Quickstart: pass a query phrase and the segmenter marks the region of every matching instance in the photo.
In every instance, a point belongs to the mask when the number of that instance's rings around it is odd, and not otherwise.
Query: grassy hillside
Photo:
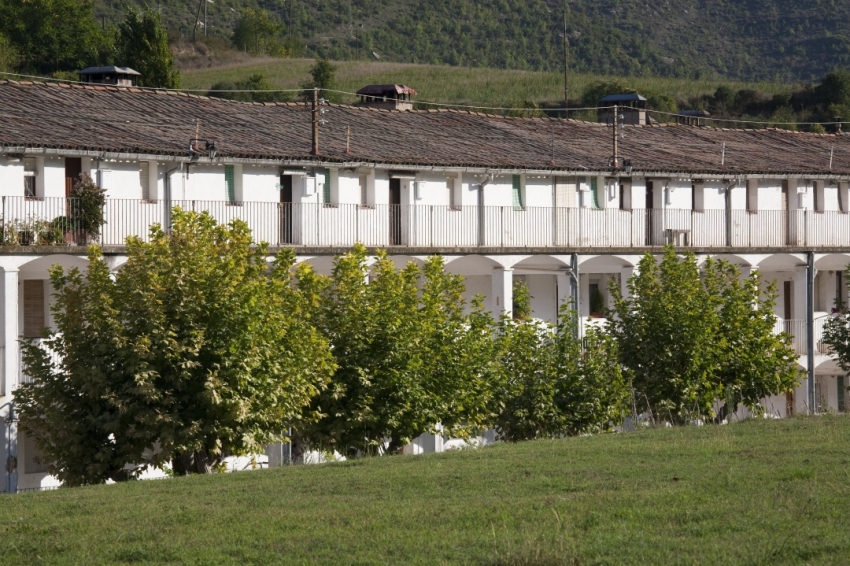
[[[587,0],[254,0],[217,0],[207,4],[210,34],[228,38],[242,9],[262,7],[276,14],[285,25],[286,33],[307,42],[307,54],[336,59],[367,59],[374,52],[387,61],[556,71],[562,66],[563,5],[568,4],[568,31],[571,47],[571,65],[576,71],[598,74],[695,77],[720,75],[740,80],[815,80],[837,67],[850,66],[850,31],[845,24],[850,16],[850,3],[831,0],[674,0],[653,1]],[[199,5],[197,0],[95,0],[96,12],[109,23],[118,21],[129,4],[159,6],[167,25],[184,36],[191,36]]]
[[[367,84],[404,83],[418,90],[417,100],[432,102],[495,106],[520,104],[525,101],[539,102],[548,101],[558,102],[563,99],[563,75],[559,73],[515,70],[503,70],[363,61],[355,62],[336,61],[339,90],[354,92]],[[241,82],[254,73],[262,73],[274,87],[282,89],[298,89],[300,83],[309,78],[308,71],[315,61],[307,59],[257,59],[208,69],[184,70],[181,74],[181,87],[191,89],[207,89],[217,82]],[[682,99],[713,93],[722,84],[730,86],[734,89],[751,88],[770,94],[790,92],[790,85],[771,83],[737,83],[707,79],[696,80],[668,78],[634,77],[625,81],[643,93],[656,92]],[[579,99],[586,86],[594,82],[614,78],[596,75],[572,74],[570,99]],[[344,100],[353,101],[354,97],[348,96]]]
[[[850,553],[846,506],[850,498],[850,416],[775,421],[753,421],[725,426],[693,427],[497,446],[470,452],[368,459],[343,463],[5,496],[0,507],[0,535],[5,543],[0,564],[118,564],[141,563],[204,564],[627,564],[845,564]]]

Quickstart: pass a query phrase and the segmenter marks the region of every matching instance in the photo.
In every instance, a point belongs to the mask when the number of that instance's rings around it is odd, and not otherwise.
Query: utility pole
[[[568,47],[567,24],[567,13],[566,4],[565,2],[564,15],[563,42],[564,60],[564,98],[565,116],[568,117],[568,104],[569,100],[568,95]]]
[[[311,155],[319,155],[319,122],[320,114],[319,109],[318,88],[313,88],[312,109],[312,148]]]
[[[619,110],[617,105],[614,105],[613,108],[612,120],[613,150],[613,157],[611,165],[614,169],[615,168],[619,167],[618,152],[618,114]]]

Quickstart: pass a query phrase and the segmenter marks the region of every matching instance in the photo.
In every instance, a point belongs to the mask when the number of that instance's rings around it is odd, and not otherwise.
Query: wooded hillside
[[[650,75],[692,77],[722,75],[731,78],[751,80],[805,81],[818,79],[831,70],[850,64],[850,31],[843,25],[850,17],[850,3],[833,0],[637,0],[571,0],[567,3],[571,66],[575,71],[621,75]],[[306,54],[341,60],[371,58],[375,51],[382,60],[488,67],[547,70],[561,69],[564,0],[247,0],[217,0],[207,3],[208,34],[229,37],[237,19],[245,8],[263,8],[277,15],[286,27],[286,33],[305,42]],[[199,6],[198,0],[95,0],[95,12],[108,24],[120,21],[128,5],[159,5],[165,24],[177,34],[191,38]]]

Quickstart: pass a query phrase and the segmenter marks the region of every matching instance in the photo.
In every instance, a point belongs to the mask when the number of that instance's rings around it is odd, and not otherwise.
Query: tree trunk
[[[172,469],[175,475],[180,476],[194,474],[206,474],[211,473],[213,466],[217,463],[217,459],[213,457],[206,451],[196,451],[194,452],[184,452],[176,453],[172,461]]]

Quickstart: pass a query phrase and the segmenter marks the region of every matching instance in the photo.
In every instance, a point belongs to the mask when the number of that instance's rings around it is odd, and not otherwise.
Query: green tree
[[[233,44],[237,49],[247,51],[254,55],[268,55],[278,57],[286,56],[285,42],[281,36],[284,30],[284,24],[266,10],[260,9],[255,10],[250,8],[244,10],[234,29],[232,40]]]
[[[22,58],[22,67],[27,70],[42,73],[49,73],[57,71],[75,71],[87,66],[105,62],[112,48],[110,35],[102,30],[93,16],[93,3],[89,0],[0,0],[0,32],[11,41]]]
[[[608,314],[607,330],[617,344],[621,362],[628,372],[634,389],[635,405],[639,410],[648,410],[657,418],[683,423],[702,417],[715,417],[713,406],[717,399],[727,401],[726,411],[734,410],[740,403],[757,412],[759,399],[767,395],[783,393],[796,383],[795,356],[789,346],[789,336],[774,336],[775,317],[772,312],[776,295],[773,287],[761,292],[759,275],[755,273],[741,283],[739,271],[724,260],[707,260],[701,270],[694,254],[689,252],[680,258],[672,247],[668,245],[660,262],[648,253],[640,260],[638,271],[628,282],[630,297],[624,297],[619,286],[612,282],[610,288],[615,306]]]
[[[319,97],[334,100],[338,98],[336,93],[326,92],[336,88],[335,77],[336,67],[327,60],[320,59],[311,67],[310,72],[311,79],[302,83],[303,95],[312,98],[312,91],[319,88]]]
[[[627,412],[629,391],[618,362],[616,347],[608,336],[589,327],[585,340],[586,348],[582,350],[582,343],[576,336],[577,316],[566,306],[559,312],[559,324],[555,327],[529,317],[517,318],[502,316],[497,329],[498,378],[494,380],[493,409],[496,430],[501,438],[508,441],[517,441],[601,431],[620,423]],[[513,305],[524,312],[530,309],[528,293],[521,293]]]
[[[199,214],[173,210],[173,231],[167,235],[158,225],[151,230],[150,243],[133,237],[127,241],[128,261],[113,277],[97,246],[91,248],[87,273],[55,267],[50,271],[57,299],[53,310],[57,329],[46,334],[45,349],[28,339],[22,345],[25,369],[35,380],[16,391],[22,427],[36,439],[51,472],[68,485],[92,484],[125,477],[124,464],[135,463],[159,467],[170,461],[175,473],[207,473],[225,456],[257,452],[279,437],[280,431],[311,416],[304,406],[324,387],[335,366],[326,342],[304,316],[306,302],[292,284],[293,252],[282,252],[269,264],[266,244],[254,246],[246,223],[234,220],[229,226],[218,225],[208,213]],[[61,361],[52,362],[48,351],[56,352]]]
[[[290,98],[288,93],[282,92],[273,92],[274,88],[263,73],[255,73],[243,81],[233,83],[227,82],[219,82],[213,85],[207,95],[216,97],[249,102],[267,102],[286,101]]]
[[[172,52],[169,46],[168,34],[157,11],[147,8],[142,11],[131,8],[127,13],[124,21],[120,24],[117,45],[118,60],[122,66],[128,66],[141,73],[138,82],[139,86],[166,88],[179,88],[179,71],[174,69]]]
[[[608,317],[607,329],[617,344],[621,362],[629,371],[638,407],[650,410],[657,417],[682,422],[711,413],[714,400],[721,397],[721,389],[715,378],[716,366],[719,355],[718,337],[720,298],[718,294],[709,292],[703,284],[695,255],[688,253],[681,260],[672,247],[667,247],[660,263],[648,253],[639,262],[638,273],[627,282],[631,298],[624,298],[618,285],[612,283],[610,287],[614,306]]]
[[[0,35],[0,71],[10,72],[16,70],[21,60],[20,54],[8,38],[1,34]]]
[[[329,387],[314,399],[311,409],[323,417],[300,432],[309,446],[335,450],[345,454],[376,453],[389,438],[386,452],[395,453],[420,434],[437,431],[436,425],[441,424],[446,434],[463,436],[480,430],[489,419],[489,377],[493,363],[491,321],[478,300],[471,305],[471,314],[465,314],[462,278],[445,272],[441,257],[430,257],[422,268],[412,262],[399,270],[385,252],[378,252],[374,265],[368,266],[366,249],[358,244],[352,251],[336,259],[331,277],[317,275],[308,264],[300,265],[297,275],[301,289],[314,305],[312,319],[329,340],[338,367]]]
[[[773,310],[777,299],[776,285],[773,281],[763,291],[761,277],[758,271],[754,271],[749,277],[742,279],[737,268],[730,264],[720,261],[712,261],[705,269],[714,271],[722,280],[719,332],[723,346],[722,356],[718,364],[718,378],[723,389],[724,413],[733,412],[742,404],[757,414],[763,412],[759,402],[764,397],[788,391],[797,385],[800,375],[796,362],[797,356],[791,344],[792,338],[788,333],[775,333],[776,317]]]

